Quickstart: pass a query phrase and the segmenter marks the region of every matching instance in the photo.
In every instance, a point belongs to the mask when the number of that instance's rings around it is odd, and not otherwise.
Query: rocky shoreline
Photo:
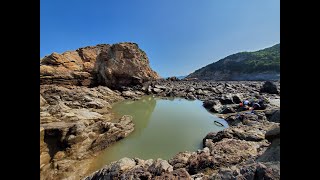
[[[121,86],[133,86],[149,80],[158,79],[158,74],[150,68],[148,58],[146,54],[136,43],[126,42],[114,44],[101,44],[94,46],[83,47],[73,51],[68,51],[61,54],[53,53],[40,59],[40,173],[41,179],[79,179],[84,176],[88,168],[88,163],[96,153],[113,143],[125,137],[134,130],[134,125],[130,116],[124,116],[119,119],[115,118],[110,111],[112,102],[113,103],[124,99],[125,93],[116,90],[112,90],[107,87],[117,89]]]
[[[84,176],[89,163],[94,154],[107,147],[114,142],[123,138],[133,131],[134,127],[130,116],[124,116],[116,124],[110,111],[112,103],[126,99],[139,99],[142,95],[153,94],[162,98],[171,97],[181,97],[189,99],[193,96],[203,101],[206,108],[216,113],[218,107],[224,109],[237,106],[236,102],[253,95],[257,95],[263,86],[263,82],[232,82],[186,81],[157,80],[145,83],[139,86],[123,87],[119,90],[112,90],[106,87],[100,86],[92,88],[78,86],[40,85],[41,120],[40,125],[41,138],[40,159],[41,179],[60,179],[68,177],[72,179],[78,179]],[[268,159],[266,151],[273,139],[267,140],[266,132],[280,127],[280,109],[275,105],[267,104],[267,110],[254,114],[245,114],[244,119],[241,123],[232,112],[221,116],[229,122],[230,127],[218,133],[209,133],[204,139],[204,149],[197,152],[185,152],[179,153],[169,161],[163,160],[148,160],[146,166],[141,164],[145,160],[131,159],[119,164],[125,164],[129,160],[132,166],[125,171],[123,169],[117,173],[112,172],[112,178],[120,178],[127,173],[136,177],[132,170],[147,173],[149,178],[154,178],[158,176],[170,176],[176,174],[188,177],[204,177],[208,178],[215,174],[215,176],[226,176],[226,174],[219,174],[221,168],[233,168],[233,171],[224,169],[223,173],[233,173],[245,167],[255,169],[263,167],[268,168],[264,163],[253,159]],[[114,165],[121,169],[121,165],[115,165],[111,164],[85,179],[95,179],[95,177],[109,176],[109,168],[117,169]],[[173,169],[168,171],[156,170],[163,172],[156,174],[149,172],[147,165],[152,165],[159,169],[165,161]],[[259,94],[267,99],[279,99],[280,84],[276,83],[278,94],[263,93]],[[50,136],[60,138],[50,141]],[[209,107],[211,101],[217,103]],[[246,151],[238,151],[241,147]],[[281,142],[276,139],[276,143]],[[133,161],[137,163],[133,166]]]
[[[132,159],[126,158],[114,162],[89,176],[85,180],[96,179],[175,179],[181,178],[186,179],[252,179],[256,178],[261,179],[280,179],[280,108],[275,104],[271,104],[267,102],[267,109],[263,111],[258,111],[254,114],[249,114],[243,113],[244,118],[241,122],[232,112],[223,116],[231,127],[216,133],[209,133],[203,140],[203,149],[196,152],[180,152],[169,160],[155,159],[144,160],[137,158]],[[263,84],[265,82],[221,82],[199,81],[168,81],[160,80],[144,84],[141,89],[145,90],[146,94],[155,94],[160,97],[180,97],[188,98],[195,97],[204,101],[204,106],[210,111],[217,112],[217,107],[221,108],[220,114],[225,109],[237,106],[236,102],[254,96],[258,96],[273,100],[280,99],[280,83],[275,82],[276,91],[269,87],[269,91]],[[126,87],[123,91],[130,98],[135,99],[139,98],[134,89]],[[210,107],[210,101],[217,102]],[[198,93],[202,91],[206,93]]]
[[[40,176],[42,180],[51,179],[171,179],[279,179],[280,173],[280,82],[244,81],[216,81],[180,80],[176,78],[160,79],[157,73],[150,68],[148,57],[135,43],[120,43],[112,45],[105,44],[80,48],[75,51],[68,51],[62,54],[54,53],[40,60]],[[179,152],[169,160],[148,160],[124,158],[109,165],[89,175],[89,164],[97,154],[115,142],[124,138],[134,131],[133,117],[126,115],[118,118],[111,112],[112,104],[127,99],[137,100],[145,95],[152,95],[163,98],[181,97],[192,100],[197,99],[203,101],[203,106],[210,111],[216,113],[228,122],[230,127],[217,133],[209,133],[203,140],[203,149],[193,152]],[[266,102],[266,109],[247,114],[243,112],[242,120],[236,115],[239,108],[239,102],[252,98],[263,98]]]

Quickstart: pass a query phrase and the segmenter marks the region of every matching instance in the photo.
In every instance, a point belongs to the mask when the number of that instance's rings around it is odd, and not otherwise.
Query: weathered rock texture
[[[193,97],[204,101],[203,105],[210,111],[224,113],[219,115],[229,123],[229,127],[221,131],[208,133],[203,140],[203,149],[195,152],[180,152],[167,161],[165,160],[158,161],[152,160],[130,159],[126,158],[112,163],[86,177],[85,180],[98,179],[187,179],[280,179],[280,107],[270,103],[269,100],[280,99],[280,95],[267,92],[261,92],[264,82],[225,82],[203,81],[178,81],[170,79],[167,80],[160,80],[144,83],[140,90],[148,94],[153,94],[162,98],[173,97],[182,97],[188,99]],[[238,103],[246,99],[261,99],[265,99],[266,109],[252,113],[248,112],[232,112],[239,109]],[[132,94],[136,90],[126,90],[124,94],[133,98]],[[274,84],[279,90],[280,83],[276,82]]]
[[[177,78],[159,79],[157,74],[150,68],[147,56],[135,43],[121,43],[112,45],[107,44],[81,48],[74,51],[70,51],[60,54],[54,53],[44,58],[40,62],[40,168],[41,179],[95,179],[280,179],[280,107],[279,103],[280,95],[280,82],[269,83],[248,81],[230,82],[196,81],[177,80]],[[163,98],[181,97],[192,100],[197,99],[204,101],[203,106],[212,112],[219,113],[229,123],[230,127],[222,131],[208,134],[203,140],[203,149],[193,152],[180,152],[169,160],[144,160],[136,158],[124,158],[110,164],[88,176],[89,166],[93,157],[98,152],[125,137],[135,129],[131,116],[114,117],[110,112],[111,104],[124,99],[137,99],[146,94],[152,94]],[[266,110],[257,111],[253,114],[241,112],[241,119],[236,112],[240,109],[238,104],[246,99],[265,99]]]
[[[139,48],[137,44],[133,43],[120,43],[112,45],[102,44],[95,46],[91,46],[80,48],[75,51],[68,51],[61,54],[54,53],[41,59],[40,64],[40,84],[52,84],[75,85],[89,86],[104,85],[117,88],[118,87],[139,84],[146,80],[156,79],[159,78],[158,74],[150,68],[149,61],[146,53]]]
[[[91,88],[80,86],[72,86],[40,85],[40,171],[41,179],[62,179],[68,177],[72,179],[78,179],[85,174],[89,166],[89,161],[94,153],[107,147],[114,142],[119,140],[125,137],[134,130],[134,126],[131,116],[124,116],[117,120],[110,112],[111,103],[124,99],[120,93],[115,92],[108,88],[100,86]],[[110,120],[116,120],[117,122],[110,122]]]

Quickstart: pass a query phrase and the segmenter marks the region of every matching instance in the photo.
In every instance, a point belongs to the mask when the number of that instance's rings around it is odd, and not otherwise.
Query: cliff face
[[[159,77],[157,73],[151,69],[148,58],[145,52],[140,49],[136,43],[119,43],[114,45],[102,44],[95,46],[91,46],[80,48],[75,51],[68,51],[61,54],[54,53],[40,60],[40,84],[47,84],[74,85],[89,86],[104,85],[115,88],[122,86],[134,85],[142,82],[145,80],[157,79]]]
[[[280,43],[271,47],[257,51],[253,52],[242,52],[231,55],[216,62],[210,64],[204,67],[199,69],[187,76],[187,78],[196,78],[204,80],[220,80],[224,81],[233,80],[241,81],[246,80],[280,80]]]

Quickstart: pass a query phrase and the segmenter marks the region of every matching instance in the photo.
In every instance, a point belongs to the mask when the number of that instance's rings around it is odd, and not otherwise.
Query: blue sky
[[[241,51],[253,51],[268,47],[280,42],[280,0],[274,0],[175,0],[117,0],[113,1],[103,0],[40,0],[40,57],[56,52],[61,53],[68,50],[74,50],[80,47],[105,43],[110,44],[121,42],[136,42],[147,53],[152,68],[163,77],[185,75],[189,74],[197,69],[231,54]]]

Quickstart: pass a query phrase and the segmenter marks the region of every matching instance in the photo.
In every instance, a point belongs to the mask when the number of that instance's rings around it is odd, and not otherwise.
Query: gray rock
[[[196,100],[196,98],[193,94],[189,93],[187,95],[187,99],[194,100]]]
[[[122,94],[122,96],[126,97],[130,97],[131,98],[136,96],[136,94],[132,91],[123,91]]]
[[[153,90],[155,93],[159,93],[163,91],[163,90],[157,88],[153,88]]]
[[[222,114],[235,113],[236,112],[234,108],[232,107],[227,107],[223,109],[220,113]]]
[[[280,123],[280,108],[279,110],[275,110],[272,114],[270,118],[268,120],[272,122],[275,122]]]
[[[218,113],[222,111],[223,107],[219,101],[217,100],[206,100],[203,102],[203,106],[210,111],[216,113]]]
[[[266,131],[265,137],[267,140],[271,142],[275,139],[280,138],[280,128],[281,127],[277,126],[273,128],[267,132]]]
[[[219,97],[219,101],[220,101],[222,105],[233,104],[234,104],[233,99],[233,97],[232,96],[228,94],[229,95],[223,95],[220,99]]]
[[[194,180],[208,180],[209,178],[209,176],[202,173],[197,173],[199,174],[195,174],[191,176],[191,179]]]
[[[188,90],[187,88],[187,92],[194,92],[196,90],[192,87],[191,86]]]
[[[133,168],[136,164],[135,160],[134,159],[130,159],[130,158],[125,157],[121,159],[110,165],[110,171],[112,172],[123,171]]]
[[[237,104],[238,104],[242,102],[242,97],[238,94],[232,96],[232,101]]]
[[[277,86],[273,83],[269,81],[266,81],[263,85],[261,89],[260,90],[261,93],[277,94],[279,94],[278,89],[277,91]]]
[[[204,91],[202,89],[198,89],[196,92],[197,95],[205,95]]]
[[[93,101],[86,103],[86,106],[90,108],[101,109],[105,106],[104,104],[98,101]]]
[[[177,169],[186,167],[188,160],[191,155],[191,152],[180,152],[177,154],[168,161],[173,167],[173,169]]]
[[[158,176],[162,174],[164,172],[169,172],[173,171],[173,167],[165,160],[161,160],[163,159],[160,159],[160,158],[153,162],[153,163],[148,169],[149,172]]]
[[[280,162],[280,138],[273,140],[271,144],[263,154],[257,158],[257,161],[260,162],[273,162],[277,161]]]
[[[167,87],[158,85],[153,86],[158,89],[165,90],[167,89]]]

